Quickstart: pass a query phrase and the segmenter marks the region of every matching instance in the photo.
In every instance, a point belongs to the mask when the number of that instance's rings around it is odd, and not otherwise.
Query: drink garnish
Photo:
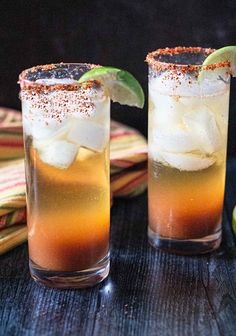
[[[215,64],[220,64],[225,62],[229,62],[230,72],[230,74],[234,77],[236,77],[236,46],[227,46],[216,50],[209,55],[203,62],[201,71],[199,73],[198,79],[202,81],[203,77],[207,77],[207,69],[210,65]]]
[[[132,74],[124,70],[107,66],[102,66],[90,70],[81,76],[79,80],[79,84],[85,81],[96,80],[100,81],[104,85],[108,92],[109,96],[113,102],[117,102],[123,105],[135,106],[139,108],[143,108],[144,104],[144,93],[141,86]]]

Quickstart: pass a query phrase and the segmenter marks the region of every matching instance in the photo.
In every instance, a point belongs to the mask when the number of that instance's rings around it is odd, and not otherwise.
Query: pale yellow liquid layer
[[[215,232],[219,229],[221,221],[221,216],[224,196],[225,174],[225,160],[204,170],[187,172],[166,166],[149,159],[148,203],[149,201],[149,226],[155,233],[162,237],[181,239],[195,239],[202,238]]]
[[[42,267],[50,270],[61,271],[73,271],[87,269],[92,267],[108,253],[109,245],[110,207],[109,172],[109,163],[108,148],[101,153],[96,153],[88,149],[80,148],[76,159],[72,165],[66,169],[61,169],[48,165],[41,161],[36,150],[31,145],[29,138],[26,143],[27,161],[27,176],[29,247],[30,258],[37,264]]]

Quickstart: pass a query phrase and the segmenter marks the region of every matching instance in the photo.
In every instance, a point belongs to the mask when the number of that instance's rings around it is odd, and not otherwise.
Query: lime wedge
[[[235,206],[233,211],[232,220],[232,224],[234,233],[236,234],[236,206]]]
[[[206,74],[207,70],[204,70],[204,66],[221,62],[228,61],[230,62],[230,67],[231,73],[233,77],[236,77],[236,46],[228,46],[226,47],[225,47],[218,49],[209,55],[205,60],[202,65],[203,67],[201,71],[199,73],[198,79],[201,80]]]
[[[134,76],[127,71],[116,68],[106,66],[102,67],[93,68],[80,77],[79,82],[80,83],[91,80],[97,80],[101,82],[106,88],[109,96],[113,102],[117,102],[123,105],[135,106],[143,109],[144,103],[144,94],[141,86]]]

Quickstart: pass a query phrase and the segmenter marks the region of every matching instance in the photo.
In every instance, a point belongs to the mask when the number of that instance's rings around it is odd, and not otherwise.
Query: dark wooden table
[[[172,335],[176,336],[203,335],[236,335],[236,253],[235,238],[232,233],[231,222],[232,209],[236,199],[236,160],[230,160],[228,164],[227,183],[223,224],[223,243],[219,250],[210,255],[187,257],[168,254],[155,250],[148,245],[146,236],[147,216],[147,198],[146,194],[131,200],[116,200],[112,212],[111,243],[111,270],[109,278],[103,283],[91,289],[83,290],[54,290],[39,286],[31,280],[28,269],[27,260],[27,245],[25,244],[0,257],[0,335],[47,335],[116,336],[120,335],[133,336]]]

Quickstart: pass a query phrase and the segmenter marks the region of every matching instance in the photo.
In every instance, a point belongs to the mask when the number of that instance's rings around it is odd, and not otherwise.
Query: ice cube
[[[207,154],[211,154],[221,149],[222,145],[222,138],[215,119],[214,115],[209,108],[203,106],[200,108],[187,113],[183,116],[183,120],[185,125],[196,139],[198,143],[201,150]]]
[[[188,111],[191,109],[191,110],[199,106],[199,98],[200,100],[199,96],[181,96],[179,99],[180,103],[184,105],[184,106],[188,108],[189,109],[185,111]]]
[[[156,130],[153,136],[153,141],[157,149],[164,151],[176,153],[179,153],[190,152],[198,149],[196,140],[195,140],[190,132],[184,129],[178,128],[170,128],[166,130]]]
[[[65,169],[69,167],[73,162],[74,161],[77,154],[78,148],[78,146],[74,144],[68,142],[64,140],[55,140],[50,143],[46,146],[40,148],[39,151],[39,155],[42,161],[45,163],[50,165],[61,169]]]
[[[109,131],[108,127],[106,127],[98,123],[92,122],[90,121],[92,120],[75,119],[72,124],[67,136],[68,141],[79,145],[95,151],[102,152],[104,149],[109,139]]]
[[[161,153],[163,153],[159,150],[158,150],[154,144],[149,144],[148,147],[148,154],[149,158],[153,159],[155,161],[159,162],[166,163],[166,162],[163,157]]]
[[[204,92],[204,95],[209,95],[224,91],[227,85],[224,81],[218,80],[218,68],[216,73],[207,71],[207,77],[211,78],[204,78],[204,80],[199,81],[195,78],[187,73],[186,74],[180,73],[177,74],[176,70],[169,70],[162,73],[161,75],[154,78],[150,78],[150,86],[155,87],[160,93],[165,94],[183,96],[188,97],[196,96],[200,97]],[[224,80],[228,81],[228,76],[222,75],[226,73],[224,68],[221,74]]]
[[[46,116],[44,111],[38,108],[32,108],[29,102],[24,101],[22,104],[23,118],[23,122],[24,132],[28,135],[32,135],[34,139],[41,140],[47,139],[53,136],[59,131],[63,128],[66,127],[67,121],[66,119],[61,121],[59,121],[48,114],[48,116]]]
[[[105,96],[103,93],[103,96],[97,97],[93,101],[95,105],[95,112],[92,117],[92,119],[95,121],[93,122],[103,123],[107,121],[110,117],[110,98]]]
[[[55,136],[65,125],[63,122],[61,123],[56,120],[50,119],[48,118],[47,120],[44,118],[40,120],[36,120],[32,122],[31,123],[31,133],[34,139],[42,140],[50,138]]]
[[[57,140],[66,140],[66,135],[68,131],[67,124],[66,126],[59,129],[53,133],[48,136],[43,137],[39,138],[33,137],[33,147],[40,150],[49,145],[53,142]]]
[[[175,168],[184,171],[196,171],[208,168],[209,167],[216,161],[216,158],[212,157],[208,157],[194,154],[187,153],[189,154],[182,154],[154,151],[152,147],[151,154],[152,158],[156,161],[160,162],[173,168]]]
[[[157,91],[155,89],[149,88],[150,99],[150,103],[148,104],[152,105],[153,109],[153,119],[155,126],[164,126],[166,125],[167,127],[176,125],[181,124],[182,120],[182,115],[187,112],[186,107],[179,101],[179,97],[177,96],[170,96],[161,94]]]
[[[221,95],[213,96],[208,96],[204,101],[205,106],[214,111],[214,113],[216,120],[218,126],[223,137],[226,137],[227,135],[229,111],[229,90],[224,91]]]
[[[25,115],[23,113],[22,120],[23,130],[25,135],[31,135],[31,126],[30,122],[27,117],[23,116]]]
[[[103,123],[110,118],[110,98],[106,94],[102,86],[99,88],[89,88],[85,90],[81,95],[78,90],[77,97],[75,97],[75,91],[67,92],[66,95],[66,100],[70,101],[69,106],[70,112],[73,117],[77,119],[92,119],[94,122]]]

